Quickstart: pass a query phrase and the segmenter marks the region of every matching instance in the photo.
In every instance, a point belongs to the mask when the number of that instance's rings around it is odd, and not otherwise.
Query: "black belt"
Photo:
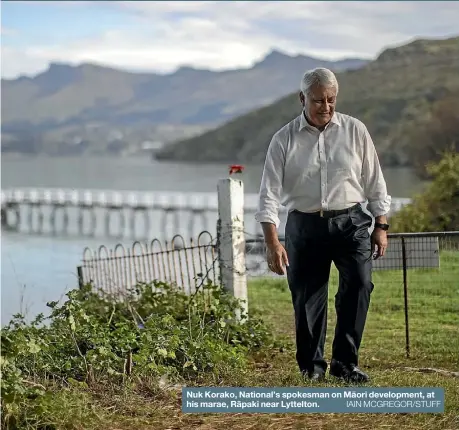
[[[335,210],[322,210],[315,212],[303,212],[296,210],[292,211],[294,212],[306,215],[314,216],[318,216],[324,218],[331,218],[344,214],[348,214],[353,211],[357,210],[360,206],[360,204],[357,204],[353,206],[345,209]]]

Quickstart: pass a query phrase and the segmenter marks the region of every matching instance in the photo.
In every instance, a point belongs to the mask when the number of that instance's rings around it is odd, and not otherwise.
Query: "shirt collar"
[[[303,110],[300,115],[300,119],[299,130],[300,131],[305,128],[307,128],[316,129],[316,128],[310,125],[307,121],[304,114]],[[327,125],[325,129],[328,128],[329,124],[332,123],[338,125],[336,126],[341,126],[341,123],[336,112],[337,111],[335,111],[330,121]]]

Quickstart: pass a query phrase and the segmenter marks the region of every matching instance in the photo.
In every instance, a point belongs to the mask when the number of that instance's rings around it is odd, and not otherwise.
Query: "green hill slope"
[[[444,98],[459,95],[459,37],[442,40],[417,40],[401,47],[388,49],[382,52],[377,59],[360,69],[338,73],[340,88],[337,104],[337,111],[357,117],[366,124],[372,135],[383,165],[407,165],[411,164],[407,145],[416,144],[410,141],[410,130],[416,129],[416,124],[421,124],[429,115],[433,105]],[[205,134],[181,141],[169,146],[156,155],[159,160],[199,161],[208,162],[214,161],[252,163],[263,162],[272,135],[302,111],[295,92],[270,105],[239,117]],[[298,85],[302,77],[298,75]]]

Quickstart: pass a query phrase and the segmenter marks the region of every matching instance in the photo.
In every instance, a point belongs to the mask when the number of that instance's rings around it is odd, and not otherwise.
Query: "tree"
[[[459,231],[459,153],[456,151],[444,153],[439,162],[435,163],[431,163],[427,165],[427,172],[433,179],[424,192],[414,197],[412,203],[403,208],[390,218],[391,230],[398,232]]]

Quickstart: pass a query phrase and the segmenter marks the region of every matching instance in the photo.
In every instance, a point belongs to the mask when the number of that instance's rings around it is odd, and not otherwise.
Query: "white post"
[[[245,257],[246,257],[246,247],[244,229],[244,190],[242,181],[229,178],[219,180],[217,189],[218,191],[218,211],[219,215],[217,231],[221,282],[224,288],[238,299],[243,301],[241,304],[246,314],[248,308],[247,283]],[[238,320],[241,315],[237,315]]]

